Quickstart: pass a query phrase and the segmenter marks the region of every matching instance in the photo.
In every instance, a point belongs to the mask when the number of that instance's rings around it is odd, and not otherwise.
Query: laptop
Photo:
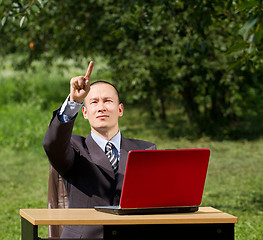
[[[133,150],[129,152],[119,206],[96,206],[95,210],[116,214],[142,214],[171,213],[196,212],[201,203],[205,182],[210,154],[210,149],[179,149],[175,150]]]

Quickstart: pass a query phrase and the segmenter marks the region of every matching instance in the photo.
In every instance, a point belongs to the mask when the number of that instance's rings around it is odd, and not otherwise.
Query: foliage
[[[211,3],[201,1],[197,4],[183,1],[171,2],[160,4],[156,0],[155,5],[138,2],[123,12],[122,16],[114,19],[114,32],[117,37],[112,39],[115,43],[117,38],[118,45],[106,44],[114,47],[110,51],[116,53],[111,58],[115,68],[116,78],[120,80],[118,84],[126,89],[133,89],[132,98],[145,99],[149,109],[157,108],[161,110],[160,118],[165,119],[165,111],[168,104],[177,99],[182,101],[190,122],[198,124],[202,131],[207,128],[207,124],[220,123],[224,119],[237,114],[235,110],[238,106],[238,101],[232,101],[234,105],[228,106],[233,89],[238,84],[236,79],[231,79],[234,74],[225,72],[228,60],[224,53],[229,42],[224,39],[223,34],[229,34],[225,29],[225,25],[230,23],[227,21],[218,23],[218,12],[223,11],[225,6],[220,2]]]
[[[242,16],[246,22],[238,30],[237,38],[234,45],[229,49],[229,53],[237,52],[241,53],[239,60],[230,67],[236,66],[238,64],[253,64],[254,69],[258,69],[262,68],[262,64],[263,62],[262,58],[263,50],[262,44],[263,36],[263,30],[262,26],[263,22],[263,5],[262,1],[258,0],[252,0],[248,1],[241,1],[236,10],[237,14]]]
[[[261,1],[218,1],[180,1],[162,1],[158,0],[144,1],[139,0],[119,1],[108,0],[102,1],[34,1],[30,2],[17,0],[10,3],[2,1],[1,9],[8,9],[3,11],[1,32],[0,39],[4,44],[0,50],[2,54],[13,52],[24,54],[23,61],[18,62],[20,67],[30,64],[34,59],[45,59],[48,64],[59,56],[76,59],[80,62],[83,56],[93,56],[98,54],[108,59],[113,73],[113,81],[120,89],[123,100],[128,103],[139,102],[150,113],[151,119],[157,118],[166,121],[168,108],[178,102],[183,105],[189,122],[198,128],[200,133],[216,134],[220,127],[232,126],[237,123],[262,113],[262,102],[260,98],[263,86],[259,79],[262,77],[262,59],[261,55],[262,31],[262,12]]]
[[[245,116],[245,110],[254,108],[253,113],[261,111],[261,104],[249,105],[251,99],[262,94],[262,85],[258,80],[262,74],[262,69],[256,70],[250,67],[242,68],[238,66],[230,71],[225,71],[238,55],[227,55],[226,52],[234,40],[232,32],[236,30],[236,24],[241,23],[241,18],[235,17],[235,23],[232,19],[235,13],[231,1],[199,1],[194,3],[190,1],[152,1],[148,4],[143,1],[128,2],[124,9],[123,4],[116,5],[110,4],[105,6],[106,11],[112,12],[109,22],[112,36],[107,42],[111,56],[111,64],[114,65],[115,77],[119,86],[123,88],[123,92],[129,92],[127,99],[144,101],[146,109],[150,109],[153,117],[154,110],[159,109],[161,119],[165,120],[167,107],[175,101],[181,101],[190,122],[197,125],[200,131],[215,134],[214,130],[221,126],[225,126]],[[252,91],[256,94],[251,96]]]

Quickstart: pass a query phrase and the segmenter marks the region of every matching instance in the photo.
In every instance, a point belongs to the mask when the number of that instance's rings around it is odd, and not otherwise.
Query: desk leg
[[[21,218],[21,240],[39,240],[38,235],[38,226],[36,226],[32,224],[22,217]]]
[[[149,239],[154,240],[160,239],[187,240],[197,239],[208,240],[234,240],[234,224],[176,224],[172,225],[122,225],[112,226],[104,225],[104,240],[141,240]]]

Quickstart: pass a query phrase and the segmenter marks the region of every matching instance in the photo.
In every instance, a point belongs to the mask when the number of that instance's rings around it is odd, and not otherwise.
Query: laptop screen
[[[135,150],[129,152],[123,185],[120,203],[120,208],[149,208],[193,206],[199,206],[201,203],[206,176],[210,153],[210,149],[180,149],[178,150]]]

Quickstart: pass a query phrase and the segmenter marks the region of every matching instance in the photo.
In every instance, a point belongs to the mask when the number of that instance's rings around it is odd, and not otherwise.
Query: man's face
[[[119,103],[118,96],[115,89],[111,85],[103,83],[98,83],[90,87],[90,91],[85,99],[85,107],[83,107],[83,115],[85,119],[89,120],[92,131],[103,135],[106,133],[111,133],[116,134],[118,131],[118,118],[123,115],[123,105]]]

